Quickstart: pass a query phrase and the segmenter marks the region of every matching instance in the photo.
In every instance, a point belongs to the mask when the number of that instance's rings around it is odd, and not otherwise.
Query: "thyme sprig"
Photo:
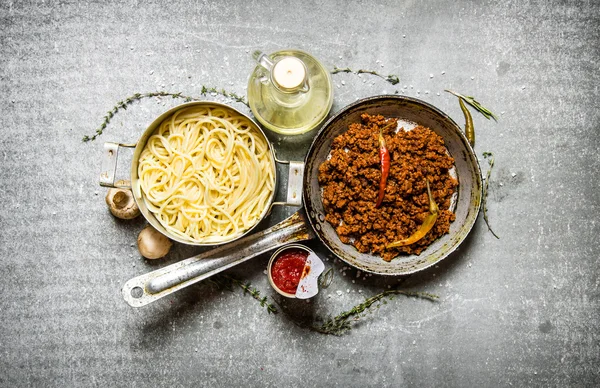
[[[487,172],[484,188],[483,195],[483,217],[488,229],[492,234],[495,238],[499,239],[499,236],[494,232],[490,226],[487,214],[487,206],[488,190],[492,169],[493,169],[495,160],[492,152],[483,152],[483,156],[488,162],[489,168]]]
[[[124,110],[129,106],[135,102],[143,99],[157,97],[170,97],[174,99],[183,98],[184,102],[197,101],[201,99],[200,97],[189,96],[181,93],[174,93],[163,91],[156,91],[158,92],[140,93],[136,93],[116,103],[114,107],[108,111],[104,117],[102,122],[93,135],[87,135],[82,138],[83,142],[93,141],[99,136],[101,135],[113,118],[119,111]],[[218,94],[243,104],[248,105],[244,97],[232,92],[229,92],[224,89],[218,89],[214,87],[210,87],[202,86],[200,94],[201,96],[205,96],[209,94]]]
[[[391,74],[386,76],[378,73],[378,72],[371,70],[360,69],[355,71],[347,67],[345,68],[339,68],[335,65],[334,68],[331,72],[333,74],[343,73],[364,74],[369,74],[374,75],[383,79],[393,85],[400,83],[398,75]]]
[[[454,95],[457,97],[461,98],[470,105],[483,115],[486,119],[494,119],[497,123],[497,117],[491,111],[480,104],[474,97],[470,96],[466,96],[451,90],[446,89],[445,91]]]
[[[226,289],[233,292],[233,287],[234,285],[242,288],[244,295],[249,294],[253,298],[259,302],[261,307],[266,307],[268,314],[277,314],[278,312],[277,308],[272,304],[268,302],[267,296],[261,297],[261,293],[259,290],[252,286],[250,282],[243,281],[234,277],[227,275],[220,274],[222,275],[216,275],[209,279],[211,283],[222,289]]]
[[[311,330],[324,334],[328,334],[333,335],[340,336],[352,329],[352,323],[357,321],[373,311],[371,308],[379,309],[382,304],[387,304],[387,300],[392,300],[397,295],[403,295],[409,297],[415,297],[435,301],[439,298],[437,295],[425,292],[417,292],[398,290],[387,290],[367,299],[363,302],[355,306],[351,309],[329,319],[320,325],[315,325],[311,326]]]

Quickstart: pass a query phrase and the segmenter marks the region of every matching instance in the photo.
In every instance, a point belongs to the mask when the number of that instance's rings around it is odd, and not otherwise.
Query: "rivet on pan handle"
[[[134,148],[137,144],[127,144],[110,142],[106,142],[104,145],[104,158],[102,164],[102,170],[100,176],[100,185],[106,187],[115,187],[115,177],[117,165],[118,157],[119,147],[123,147]],[[126,186],[119,185],[119,187],[124,187]]]

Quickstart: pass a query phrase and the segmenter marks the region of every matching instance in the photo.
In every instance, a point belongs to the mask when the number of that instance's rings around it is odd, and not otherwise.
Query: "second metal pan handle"
[[[274,226],[261,232],[250,235],[236,241],[211,250],[190,258],[132,279],[125,283],[122,289],[122,294],[126,302],[133,307],[141,307],[183,288],[200,281],[284,244],[311,239],[315,237],[313,232],[307,221],[304,211],[300,210],[285,220]]]
[[[104,158],[102,164],[102,171],[100,175],[100,185],[106,187],[117,187],[115,184],[115,176],[117,167],[119,147],[135,148],[137,144],[126,144],[122,143],[106,142],[104,145]],[[128,186],[118,185],[118,187],[125,188],[129,188]]]
[[[292,161],[283,161],[275,158],[276,162],[280,164],[289,164],[287,191],[287,197],[285,202],[273,202],[271,206],[277,205],[302,206],[302,196],[303,182],[302,182],[305,166],[304,162]]]

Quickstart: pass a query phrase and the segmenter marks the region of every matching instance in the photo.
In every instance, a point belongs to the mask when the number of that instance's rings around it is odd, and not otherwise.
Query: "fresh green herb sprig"
[[[243,289],[243,295],[249,294],[251,297],[259,302],[261,307],[266,307],[268,314],[277,314],[278,312],[277,308],[273,304],[269,303],[266,296],[262,297],[260,291],[253,287],[250,282],[246,282],[228,275],[216,275],[209,279],[209,282],[215,285],[221,289],[226,289],[233,292],[233,285],[237,286]]]
[[[483,214],[484,220],[487,226],[489,231],[491,232],[493,236],[499,239],[499,236],[494,232],[490,226],[487,213],[487,208],[488,188],[492,170],[494,166],[495,161],[494,156],[492,152],[483,152],[483,156],[488,162],[489,168],[487,172],[484,188],[483,195]]]
[[[470,96],[466,96],[451,90],[446,89],[445,91],[454,95],[457,97],[461,98],[470,105],[483,115],[486,119],[493,119],[497,122],[497,117],[491,111],[480,104],[474,97]]]
[[[156,91],[158,92],[140,93],[136,93],[118,102],[104,117],[102,122],[93,135],[87,135],[82,138],[83,143],[95,140],[97,137],[101,135],[113,118],[119,111],[128,109],[127,107],[137,101],[148,98],[157,97],[170,97],[174,99],[182,99],[187,102],[200,100],[202,98],[185,95],[181,93],[174,93],[163,91]],[[208,94],[218,94],[243,104],[248,105],[244,97],[232,92],[229,92],[223,89],[220,90],[213,87],[202,86],[200,94],[205,97]]]
[[[378,72],[371,70],[360,69],[355,71],[349,68],[339,68],[335,65],[334,68],[331,72],[333,74],[343,73],[364,74],[369,74],[377,76],[394,85],[398,84],[400,81],[398,75],[391,74],[386,76],[378,73]]]
[[[392,300],[395,295],[403,295],[409,297],[423,298],[428,300],[435,301],[439,298],[437,295],[425,292],[417,292],[398,290],[387,290],[367,299],[363,302],[355,306],[351,309],[329,319],[320,325],[312,325],[311,330],[324,334],[328,334],[333,335],[340,336],[352,329],[352,323],[364,317],[369,313],[373,312],[372,308],[378,309],[383,304],[387,304],[387,300]]]

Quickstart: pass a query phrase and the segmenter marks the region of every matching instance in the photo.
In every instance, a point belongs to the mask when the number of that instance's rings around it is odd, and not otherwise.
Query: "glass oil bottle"
[[[254,53],[254,57],[258,64],[250,76],[248,87],[248,99],[251,110],[259,122],[267,128],[275,132],[286,135],[296,135],[310,131],[322,123],[327,116],[331,108],[333,100],[333,90],[331,77],[329,71],[315,58],[301,50],[283,50],[267,55],[258,51]]]

